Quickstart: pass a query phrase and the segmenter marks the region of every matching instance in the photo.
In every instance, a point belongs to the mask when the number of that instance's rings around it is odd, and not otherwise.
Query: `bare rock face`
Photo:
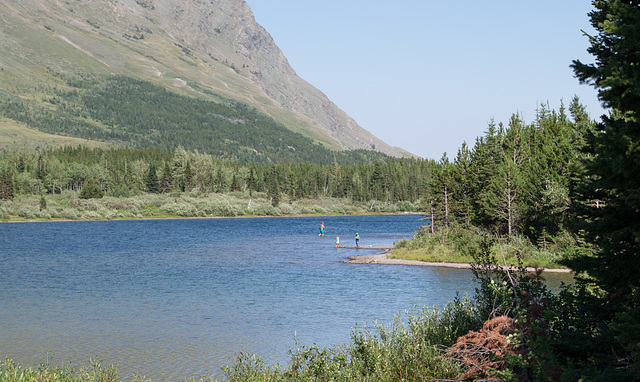
[[[54,35],[61,41],[72,46],[83,59],[88,56],[97,61],[110,72],[142,77],[150,75],[157,78],[171,77],[171,84],[194,91],[188,84],[199,84],[199,88],[240,100],[268,113],[288,127],[320,141],[328,142],[336,148],[355,149],[374,149],[395,156],[413,156],[404,150],[388,145],[361,127],[324,94],[299,77],[267,31],[256,22],[252,10],[244,0],[102,0],[80,1],[45,0],[0,0],[0,6],[8,17],[23,18],[37,31],[36,23],[41,23],[40,33]],[[53,69],[66,70],[72,58],[66,53],[66,57],[50,60],[48,65]],[[266,105],[263,100],[269,100],[270,105]]]
[[[252,11],[244,0],[216,0],[200,1],[194,0],[179,2],[172,0],[153,0],[156,12],[162,14],[163,27],[174,35],[183,38],[190,46],[195,47],[220,60],[232,61],[236,71],[256,84],[276,103],[281,107],[310,117],[346,149],[376,149],[390,155],[399,156],[410,156],[405,150],[390,146],[362,128],[324,94],[299,77],[295,72],[268,32],[256,22]]]

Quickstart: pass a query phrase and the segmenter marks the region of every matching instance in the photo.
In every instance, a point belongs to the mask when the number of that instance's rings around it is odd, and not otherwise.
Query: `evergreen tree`
[[[173,189],[173,178],[171,169],[168,162],[165,162],[164,171],[163,169],[162,178],[160,192],[162,193],[171,192]]]
[[[457,201],[454,205],[453,214],[460,219],[463,224],[470,225],[472,213],[471,195],[472,185],[472,181],[471,154],[466,144],[464,141],[454,161],[452,189],[453,199]]]
[[[148,171],[145,180],[145,185],[147,192],[154,193],[160,193],[160,184],[157,177],[157,169],[154,163],[150,163]]]
[[[453,177],[454,171],[453,166],[450,162],[445,152],[439,162],[439,166],[434,170],[430,187],[433,194],[434,205],[433,206],[437,216],[441,222],[442,227],[446,227],[454,220],[455,216],[452,214],[453,210],[452,206],[454,203],[452,196],[453,183],[454,179]]]
[[[191,161],[187,160],[184,172],[184,179],[183,190],[187,192],[191,191],[193,174],[192,173],[190,162]]]
[[[217,172],[216,170],[215,181],[216,186],[215,188],[217,193],[223,193],[224,190],[225,178],[222,168],[223,167],[218,167]]]
[[[84,185],[79,195],[79,198],[83,199],[98,198],[102,198],[104,195],[104,191],[90,178]]]
[[[498,129],[492,120],[486,132],[484,137],[477,139],[474,148],[472,155],[473,171],[473,188],[472,193],[474,196],[472,200],[475,212],[473,218],[476,225],[486,228],[493,228],[495,225],[495,212],[493,208],[495,201],[490,189],[494,178],[498,173],[498,167],[503,160],[503,156],[501,152],[502,128]]]
[[[252,192],[257,190],[257,180],[255,174],[255,170],[253,166],[252,165],[249,172],[249,176],[247,180],[247,185],[249,190],[250,196],[252,196]]]
[[[270,199],[273,206],[276,207],[279,205],[280,199],[280,188],[278,178],[277,168],[274,166],[269,177],[268,182],[267,188],[268,198]]]
[[[15,184],[14,179],[13,172],[9,170],[3,170],[0,174],[0,200],[8,200],[13,199],[15,191]]]
[[[236,172],[234,172],[232,178],[231,187],[231,191],[240,191],[241,187],[240,186]]]
[[[525,132],[524,124],[518,115],[512,115],[508,128],[503,137],[503,143],[501,149],[503,158],[498,167],[497,176],[493,178],[492,185],[493,194],[495,198],[493,206],[494,212],[498,221],[503,223],[498,225],[506,228],[506,233],[510,236],[519,231],[519,224],[525,212],[526,204],[523,203],[524,197],[525,179],[524,175],[526,172],[523,168],[527,154],[526,146],[523,144]]]
[[[599,368],[604,364],[604,372],[617,379],[640,380],[640,368],[637,363],[640,356],[640,240],[640,8],[640,1],[601,0],[593,2],[595,9],[590,14],[591,23],[597,32],[597,36],[589,36],[591,45],[588,50],[596,59],[596,64],[585,64],[576,60],[571,67],[581,82],[593,85],[598,91],[598,97],[611,111],[609,115],[602,117],[596,132],[589,137],[587,148],[590,155],[586,164],[584,180],[575,207],[586,239],[596,247],[595,254],[581,256],[568,263],[573,269],[591,277],[601,292],[598,303],[582,307],[595,314],[603,323],[593,335],[599,341],[591,343],[608,356],[601,357]]]

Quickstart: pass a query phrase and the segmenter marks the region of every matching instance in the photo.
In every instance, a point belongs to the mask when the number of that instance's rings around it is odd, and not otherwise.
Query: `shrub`
[[[39,207],[31,205],[22,205],[17,212],[17,215],[26,219],[34,219],[38,217],[39,211],[40,213]]]
[[[60,215],[60,218],[73,220],[74,219],[79,219],[81,216],[80,212],[75,209],[71,208],[66,208],[64,209],[63,209]]]
[[[169,203],[164,205],[160,207],[161,210],[166,212],[171,215],[180,216],[185,217],[194,216],[196,211],[195,207],[189,204],[181,202],[179,203],[172,202],[174,203]]]
[[[128,187],[124,186],[120,185],[122,186],[117,186],[109,190],[108,195],[112,197],[124,198],[134,196],[139,192],[129,189]]]

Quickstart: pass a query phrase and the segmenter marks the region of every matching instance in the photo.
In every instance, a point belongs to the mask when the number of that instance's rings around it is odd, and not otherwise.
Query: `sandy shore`
[[[422,266],[443,267],[467,269],[471,269],[471,265],[467,263],[456,263],[434,262],[428,262],[415,260],[395,259],[388,258],[386,253],[380,254],[351,256],[343,262],[353,264],[372,264],[395,265],[407,265]],[[572,271],[568,269],[561,269],[545,268],[543,272],[567,273],[571,273]],[[527,270],[533,272],[536,268],[527,268]],[[382,246],[380,249],[390,250]]]

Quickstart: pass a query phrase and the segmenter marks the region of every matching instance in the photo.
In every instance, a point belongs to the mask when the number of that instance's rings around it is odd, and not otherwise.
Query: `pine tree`
[[[189,160],[187,160],[184,172],[184,179],[183,190],[187,192],[191,191],[193,173],[192,175],[191,165]]]
[[[493,121],[489,125],[484,137],[477,139],[472,154],[473,172],[472,201],[475,212],[473,218],[474,224],[488,229],[494,228],[496,216],[493,207],[495,203],[490,188],[494,179],[497,175],[499,166],[503,159],[500,147],[502,138],[502,126],[499,130]]]
[[[274,166],[268,180],[267,189],[268,197],[271,201],[273,207],[278,207],[280,200],[280,188],[278,179],[277,168]]]
[[[13,199],[15,191],[15,186],[14,181],[13,172],[8,170],[3,170],[5,171],[0,172],[0,200],[9,200]]]
[[[241,189],[236,172],[234,172],[232,176],[231,189],[232,192],[238,191]]]
[[[85,183],[81,190],[80,195],[79,193],[79,198],[84,199],[97,198],[101,198],[104,196],[104,192],[90,177]]]
[[[168,162],[165,162],[164,171],[163,169],[162,178],[160,192],[164,194],[164,193],[171,192],[173,189],[173,178],[171,169]]]
[[[249,191],[251,197],[253,192],[253,191],[257,191],[257,180],[255,174],[255,170],[253,166],[250,169],[249,176],[247,180],[247,184]]]
[[[605,373],[616,375],[617,380],[622,380],[620,373],[627,372],[626,379],[640,379],[640,320],[640,222],[640,1],[600,0],[593,2],[595,9],[590,14],[591,23],[597,32],[597,36],[589,36],[591,45],[588,50],[596,59],[596,64],[585,64],[576,60],[572,67],[579,81],[593,85],[598,91],[598,97],[611,111],[609,115],[602,117],[596,132],[589,137],[587,148],[590,156],[585,168],[584,180],[574,207],[586,239],[596,247],[595,253],[578,257],[569,263],[574,270],[590,276],[603,293],[598,303],[583,307],[597,313],[608,330],[598,332],[602,351],[608,352],[608,357],[599,356],[606,367]]]
[[[453,175],[454,169],[447,156],[444,152],[438,166],[433,170],[430,186],[433,198],[433,205],[429,207],[435,211],[435,217],[441,222],[440,224],[442,228],[448,227],[450,223],[454,221],[455,216],[452,214],[454,201],[452,196],[453,182],[454,180]]]
[[[154,193],[160,193],[160,185],[157,176],[157,169],[154,163],[150,163],[148,171],[145,180],[145,185],[147,192]]]
[[[459,218],[465,225],[470,225],[472,213],[471,195],[472,185],[472,181],[471,154],[466,144],[464,141],[454,161],[452,189],[453,198],[458,202],[454,204],[453,214]]]

